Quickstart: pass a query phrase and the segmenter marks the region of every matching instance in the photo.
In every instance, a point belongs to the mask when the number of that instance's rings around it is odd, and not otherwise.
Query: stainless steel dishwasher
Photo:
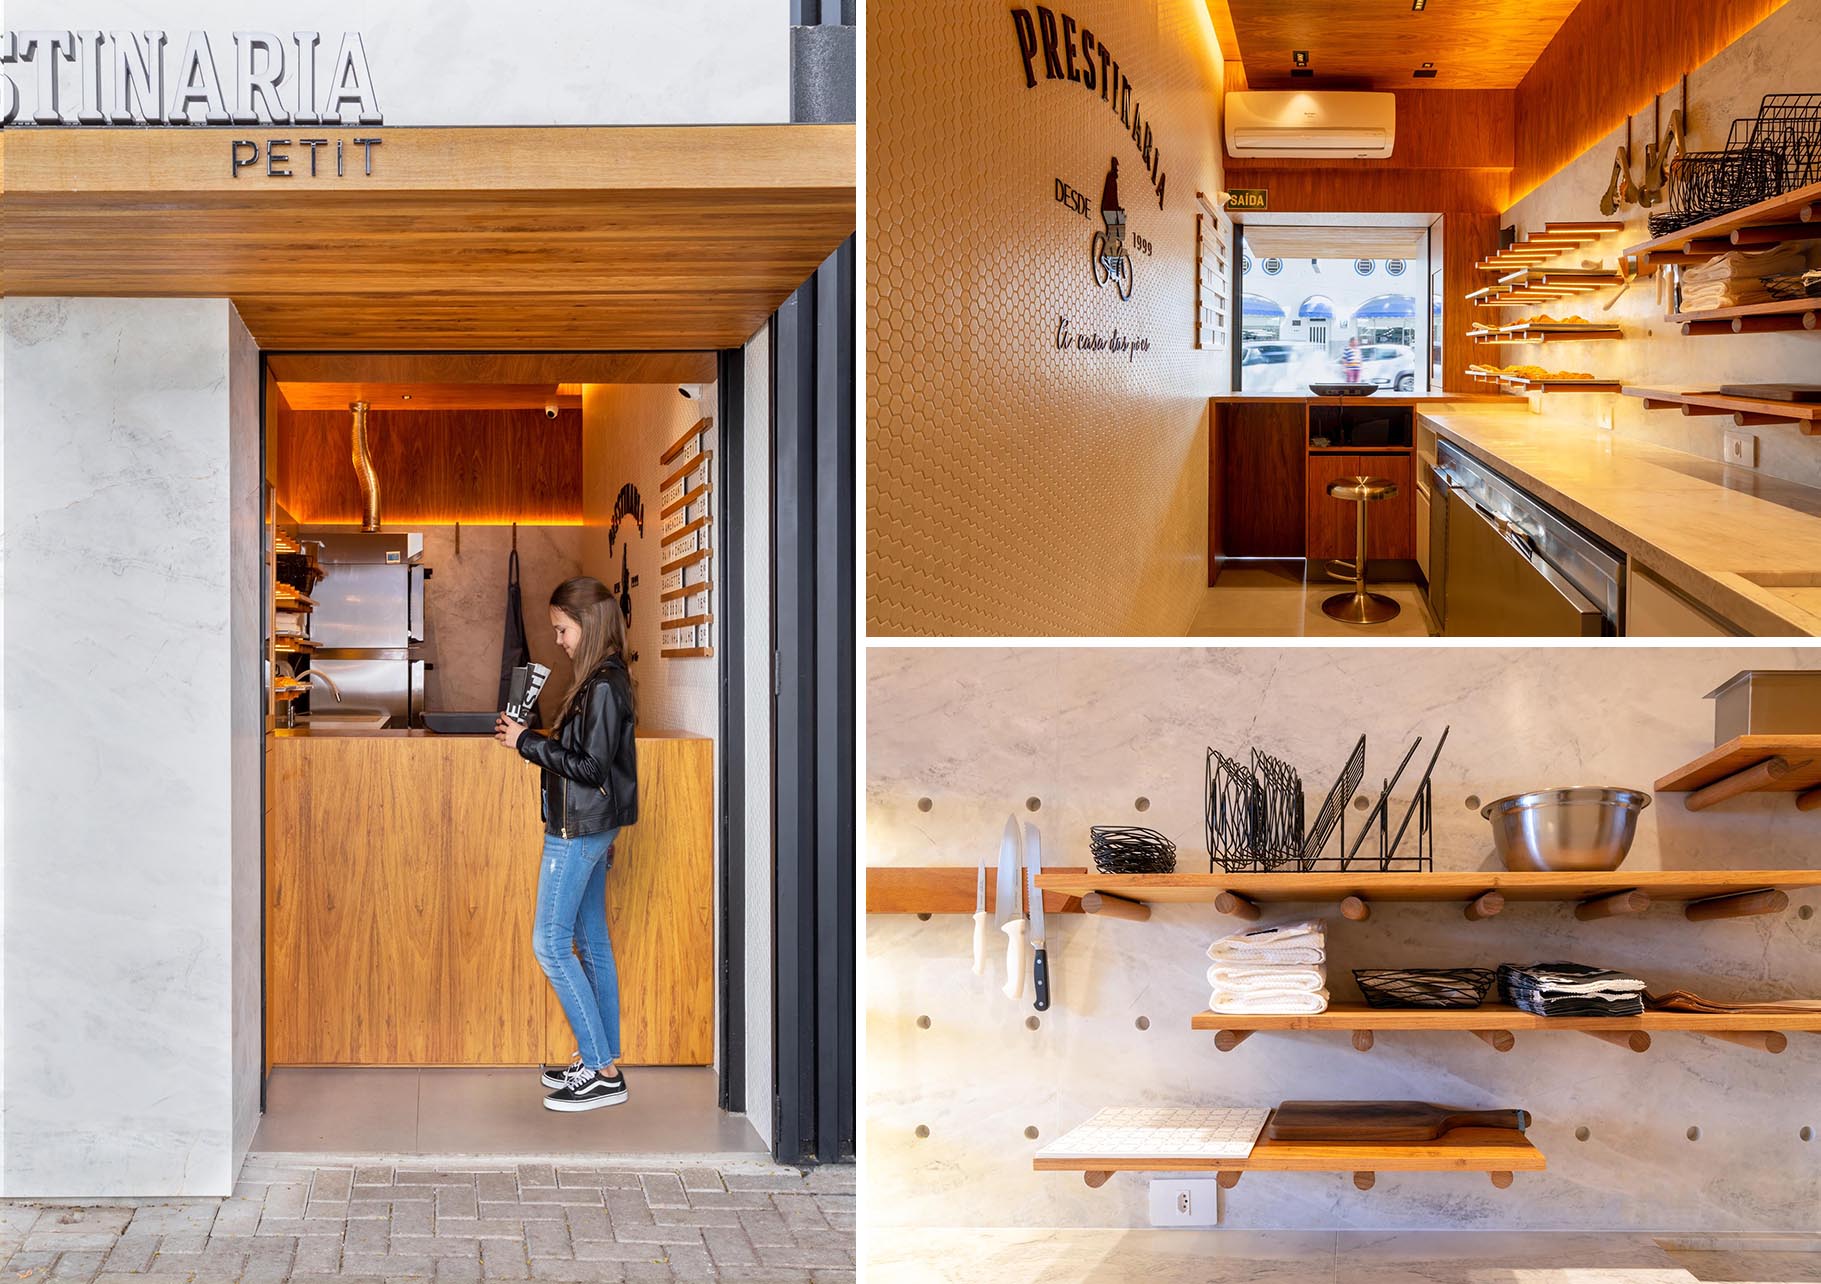
[[[1438,442],[1431,513],[1431,606],[1445,636],[1616,636],[1620,628],[1624,574],[1624,555],[1444,439]]]

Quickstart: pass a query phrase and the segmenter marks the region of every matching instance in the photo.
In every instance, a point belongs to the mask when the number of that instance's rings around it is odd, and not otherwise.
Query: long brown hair
[[[617,656],[624,662],[626,651],[625,622],[621,606],[600,580],[588,576],[578,576],[562,582],[551,594],[550,606],[562,612],[577,623],[582,634],[573,659],[572,682],[564,696],[555,722],[560,725],[568,713],[577,692],[589,676],[610,656]]]

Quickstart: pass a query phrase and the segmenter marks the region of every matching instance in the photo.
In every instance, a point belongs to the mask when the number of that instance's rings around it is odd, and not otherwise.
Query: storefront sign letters
[[[269,138],[261,141],[235,138],[230,144],[230,175],[235,178],[241,177],[241,171],[261,165],[262,155],[264,177],[278,178],[333,176],[339,178],[346,176],[350,163],[358,164],[364,177],[374,173],[374,149],[384,141],[376,137],[337,138],[301,137],[296,139]],[[357,156],[349,147],[362,149]],[[324,154],[331,143],[334,152]]]
[[[0,32],[0,118],[6,125],[79,126],[276,124],[281,125],[378,125],[384,122],[360,34],[343,32],[326,80],[319,78],[320,32],[294,32],[288,43],[272,32],[233,32],[232,106],[224,89],[208,31],[188,31],[175,67],[167,66],[166,52],[171,43],[165,31],[27,30]],[[32,112],[22,116],[21,85],[29,85],[36,96]]]
[[[1080,25],[1073,16],[1038,6],[1011,9],[1020,61],[1027,89],[1037,87],[1039,70],[1046,81],[1065,80],[1097,93],[1129,134],[1162,209],[1167,178],[1150,124],[1145,120],[1129,79],[1121,71],[1118,60],[1092,30]]]

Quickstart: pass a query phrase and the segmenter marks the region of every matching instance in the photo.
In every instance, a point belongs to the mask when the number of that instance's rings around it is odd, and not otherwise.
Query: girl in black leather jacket
[[[617,974],[606,918],[606,881],[617,833],[637,820],[637,778],[633,688],[625,660],[624,618],[620,607],[600,580],[581,576],[561,583],[550,599],[550,616],[558,644],[574,663],[574,678],[548,736],[500,715],[495,738],[540,767],[545,833],[532,947],[561,1002],[579,1047],[571,1065],[542,1067],[546,1107],[557,1111],[581,1111],[620,1103],[628,1096],[624,1077],[615,1064],[621,1050]]]

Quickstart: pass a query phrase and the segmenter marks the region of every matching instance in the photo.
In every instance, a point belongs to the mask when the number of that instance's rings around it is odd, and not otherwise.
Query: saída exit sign
[[[1236,189],[1228,192],[1225,208],[1229,210],[1254,211],[1264,211],[1268,209],[1268,189]]]

